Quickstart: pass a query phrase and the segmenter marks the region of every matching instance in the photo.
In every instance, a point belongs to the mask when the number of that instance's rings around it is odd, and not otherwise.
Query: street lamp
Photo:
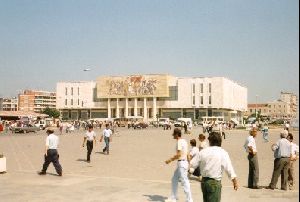
[[[258,95],[256,95],[255,109],[255,114],[257,119],[257,110],[258,112],[257,105],[257,101]]]

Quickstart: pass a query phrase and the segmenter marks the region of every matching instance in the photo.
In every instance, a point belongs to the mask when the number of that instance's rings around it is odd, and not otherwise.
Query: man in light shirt
[[[285,130],[280,133],[280,136],[282,138],[275,143],[277,144],[273,144],[271,148],[274,152],[274,159],[275,157],[273,172],[271,181],[267,189],[271,189],[274,190],[276,186],[279,177],[281,174],[281,190],[287,190],[288,172],[288,170],[290,162],[291,152],[291,146],[290,142],[286,138],[288,134],[289,133]]]
[[[228,154],[225,150],[221,148],[222,138],[219,132],[211,132],[208,138],[210,146],[200,151],[198,156],[190,162],[190,167],[191,165],[190,172],[191,172],[200,165],[200,171],[202,176],[201,187],[203,195],[203,202],[219,202],[221,199],[221,190],[222,186],[221,183],[222,175],[224,170],[232,181],[234,187],[234,191],[238,189],[237,178],[230,159]]]
[[[244,147],[246,151],[248,154],[247,159],[248,157],[249,165],[248,184],[248,188],[255,189],[262,189],[260,188],[262,187],[258,186],[259,178],[259,167],[257,154],[257,150],[256,146],[255,137],[257,136],[257,132],[256,128],[254,128],[249,132],[250,134],[246,140]]]
[[[109,145],[111,141],[112,130],[111,132],[109,124],[106,124],[106,129],[104,129],[103,134],[100,139],[100,141],[101,143],[104,138],[105,143],[105,147],[103,149],[103,153],[107,152],[106,153],[108,156],[109,154]]]
[[[58,175],[61,176],[62,176],[62,168],[59,162],[59,156],[57,150],[59,140],[58,136],[55,135],[53,129],[47,129],[46,133],[48,135],[46,139],[45,152],[45,156],[44,154],[45,161],[43,165],[42,171],[41,171],[37,174],[42,175],[46,175],[46,172],[49,165],[52,162]]]
[[[186,141],[186,140],[181,138],[181,130],[177,128],[175,128],[173,134],[173,138],[177,140],[176,149],[176,153],[174,156],[164,162],[167,164],[171,163],[171,162],[176,160],[177,162],[177,167],[172,178],[172,189],[171,196],[165,201],[168,202],[176,202],[177,198],[177,191],[179,179],[181,179],[181,180],[186,197],[186,202],[193,202],[190,185],[189,180],[187,175],[188,173],[188,145]]]
[[[295,163],[299,156],[299,146],[294,143],[293,142],[293,136],[290,132],[287,137],[287,138],[291,143],[291,153],[290,166],[288,170],[288,179],[289,189],[292,190],[294,189],[295,179],[295,174],[294,172],[295,168]]]
[[[85,135],[84,138],[83,142],[82,147],[84,147],[86,141],[87,149],[87,162],[90,163],[90,156],[93,149],[94,142],[96,146],[96,135],[94,131],[93,130],[93,125],[89,125],[88,128],[88,130]]]

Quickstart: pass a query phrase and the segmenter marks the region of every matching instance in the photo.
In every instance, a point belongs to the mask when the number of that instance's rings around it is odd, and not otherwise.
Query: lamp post
[[[257,99],[258,95],[256,95],[255,104],[255,115],[257,119]]]

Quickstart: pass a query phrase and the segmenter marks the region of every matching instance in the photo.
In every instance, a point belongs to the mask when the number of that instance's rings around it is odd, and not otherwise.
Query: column
[[[143,109],[144,121],[147,121],[148,120],[147,107],[147,103],[146,102],[147,98],[144,98],[144,103],[143,107],[145,107]]]
[[[107,106],[108,114],[108,118],[111,118],[111,111],[110,98],[108,98],[108,108]]]
[[[137,111],[137,98],[134,98],[134,115],[136,118],[138,114]]]
[[[125,116],[123,117],[127,118],[128,116],[128,98],[125,98]]]
[[[153,110],[152,108],[153,112],[153,119],[157,120],[155,119],[157,119],[156,115],[157,113],[157,109],[156,105],[157,103],[156,102],[157,98],[155,97],[153,97]]]
[[[119,111],[119,98],[117,98],[116,103],[116,118],[120,118]]]

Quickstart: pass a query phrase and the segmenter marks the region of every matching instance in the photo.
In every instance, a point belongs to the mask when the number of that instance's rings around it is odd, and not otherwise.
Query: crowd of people
[[[170,202],[177,202],[177,196],[178,182],[181,181],[187,202],[193,202],[189,179],[193,175],[199,178],[201,182],[201,188],[204,202],[216,202],[221,201],[221,191],[222,187],[221,182],[223,171],[227,173],[228,177],[232,180],[234,190],[238,189],[237,177],[228,154],[225,150],[221,148],[222,140],[222,131],[209,131],[208,136],[208,143],[207,143],[205,134],[199,134],[199,147],[196,147],[197,143],[195,139],[190,140],[190,150],[188,153],[188,145],[186,140],[181,137],[181,130],[175,128],[173,134],[173,138],[177,141],[175,155],[165,161],[166,165],[177,160],[177,166],[172,178],[172,189],[170,197],[165,201]],[[248,155],[249,166],[248,181],[248,188],[253,189],[260,189],[262,188],[274,190],[276,186],[279,177],[281,174],[281,190],[290,190],[294,189],[295,181],[295,176],[294,172],[295,162],[298,158],[299,154],[299,147],[293,141],[293,134],[291,134],[286,126],[280,134],[280,139],[270,147],[274,153],[274,164],[272,176],[269,185],[264,187],[259,186],[259,174],[258,151],[255,139],[257,135],[257,128],[253,127],[250,131],[244,145],[245,150]],[[267,132],[265,126],[263,134]]]
[[[204,202],[221,201],[221,180],[224,170],[232,181],[234,190],[238,190],[238,185],[237,176],[231,162],[228,152],[222,148],[222,140],[225,136],[224,129],[229,129],[222,123],[218,124],[214,122],[210,124],[203,124],[203,133],[199,133],[198,140],[199,142],[197,147],[197,139],[190,139],[190,151],[187,141],[182,138],[182,131],[188,135],[191,130],[190,123],[183,124],[181,128],[175,128],[172,135],[176,142],[176,147],[175,154],[164,162],[169,165],[172,161],[177,161],[177,166],[172,178],[172,188],[171,195],[166,201],[173,202],[177,201],[177,197],[178,183],[181,181],[186,197],[186,201],[192,202],[193,200],[189,181],[193,175],[201,182],[201,189]],[[249,164],[248,183],[248,188],[253,189],[259,189],[264,188],[274,190],[276,186],[279,176],[281,176],[281,189],[284,190],[294,189],[295,181],[294,167],[299,153],[299,147],[293,141],[293,135],[289,130],[289,126],[285,123],[284,129],[280,134],[280,139],[270,147],[274,153],[274,164],[272,177],[268,186],[263,187],[259,185],[259,174],[258,149],[256,145],[256,138],[259,130],[261,130],[264,140],[268,143],[268,127],[265,123],[260,129],[254,123],[245,142],[244,146]],[[109,155],[110,151],[110,144],[114,132],[119,125],[118,122],[103,121],[83,122],[76,121],[71,123],[58,121],[56,125],[62,135],[64,130],[68,133],[81,128],[85,129],[82,146],[87,148],[87,155],[86,162],[91,163],[91,155],[94,147],[97,142],[96,135],[93,128],[101,128],[105,125],[98,142],[106,142],[102,150],[103,154]],[[57,150],[59,141],[59,137],[54,134],[54,129],[49,128],[46,132],[47,134],[44,156],[44,163],[41,170],[38,175],[45,175],[49,164],[53,163],[58,176],[62,176],[63,172],[62,167],[59,161],[59,154]],[[168,127],[169,126],[164,126],[164,130]]]

